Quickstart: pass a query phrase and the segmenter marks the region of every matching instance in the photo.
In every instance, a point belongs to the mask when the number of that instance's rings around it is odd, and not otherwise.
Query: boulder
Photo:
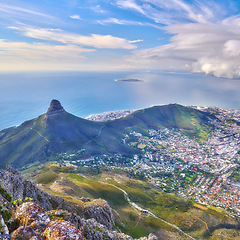
[[[53,221],[49,223],[45,231],[44,232],[44,236],[46,240],[83,240],[84,238],[81,232],[71,223],[67,221],[62,220],[60,221]]]
[[[17,240],[28,240],[34,236],[36,236],[36,234],[34,230],[33,229],[33,228],[26,226],[28,227],[22,226],[17,229],[11,234],[12,238],[12,239]]]
[[[17,218],[21,225],[26,226],[30,226],[34,228],[34,229],[38,229],[46,226],[50,221],[49,215],[48,214],[44,212],[43,208],[39,206],[39,205],[32,202],[25,202],[27,203],[23,203],[20,207],[18,207],[15,213],[13,218]]]

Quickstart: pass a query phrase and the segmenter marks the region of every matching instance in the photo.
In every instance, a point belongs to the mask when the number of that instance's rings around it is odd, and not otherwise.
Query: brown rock
[[[48,212],[48,213],[51,217],[51,220],[54,221],[64,220],[69,222],[72,223],[78,230],[81,226],[82,228],[83,223],[81,217],[74,213],[71,213],[64,210],[53,210]]]
[[[7,234],[0,234],[0,239],[3,240],[12,240],[11,236]]]
[[[26,227],[22,226],[17,229],[11,234],[12,238],[12,239],[19,240],[28,240],[32,237],[37,235],[36,234],[32,227]]]
[[[36,236],[34,236],[29,239],[30,240],[40,240],[40,238]]]
[[[23,203],[20,207],[19,206],[15,213],[14,218],[17,218],[22,225],[26,226],[30,226],[36,229],[43,226],[45,227],[50,221],[49,215],[48,214],[44,212],[43,208],[36,204],[32,202],[25,202],[27,203]]]
[[[77,229],[75,227],[72,223],[62,220],[63,221],[53,221],[49,223],[44,233],[46,240],[84,240],[84,238],[81,232]]]
[[[50,117],[49,116],[58,114],[65,113],[65,111],[61,104],[58,100],[53,99],[50,104],[50,108],[49,106],[48,110],[46,114],[46,117]]]
[[[86,219],[90,219],[92,218],[96,219],[96,221],[104,225],[109,229],[111,229],[114,223],[114,217],[112,213],[112,210],[106,201],[102,199],[96,199],[94,200],[89,202],[85,202],[84,205],[84,216]]]

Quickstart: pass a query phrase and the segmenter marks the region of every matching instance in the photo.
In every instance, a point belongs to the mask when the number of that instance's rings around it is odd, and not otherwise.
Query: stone
[[[17,240],[28,240],[32,237],[37,235],[36,234],[32,227],[26,226],[27,227],[23,226],[22,226],[17,229],[11,234],[12,238],[12,239]]]
[[[79,216],[75,213],[71,213],[64,210],[53,210],[48,212],[48,213],[51,217],[52,222],[53,221],[64,220],[70,222],[78,229],[81,227],[82,227],[83,223],[81,217]]]
[[[97,220],[96,221],[104,225],[109,229],[111,229],[114,223],[114,217],[112,213],[112,210],[106,201],[102,199],[95,199],[95,200],[88,202],[87,201],[84,205],[84,217],[87,219],[93,218]]]
[[[83,240],[84,238],[82,234],[72,223],[62,220],[60,221],[53,221],[49,223],[44,233],[46,240]]]
[[[0,239],[3,240],[12,240],[11,236],[7,234],[0,234]]]
[[[47,113],[46,114],[46,116],[57,115],[55,114],[65,113],[65,111],[61,104],[58,100],[53,99],[50,104],[50,108],[49,106]]]
[[[43,208],[39,206],[39,205],[32,202],[25,202],[27,203],[23,203],[20,207],[18,207],[14,215],[14,218],[17,218],[19,221],[21,225],[27,226],[31,226],[35,229],[42,228],[42,226],[46,226],[50,221],[49,215],[48,214],[44,212]]]

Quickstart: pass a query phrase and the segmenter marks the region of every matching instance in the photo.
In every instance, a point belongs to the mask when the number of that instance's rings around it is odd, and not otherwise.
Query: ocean
[[[32,72],[22,73],[0,73],[0,130],[9,127],[18,125],[27,120],[37,117],[46,112],[52,99],[56,99],[60,101],[65,110],[79,117],[86,117],[90,115],[109,111],[122,110],[129,110],[143,108],[155,105],[160,105],[172,103],[177,103],[185,105],[195,105],[216,106],[225,108],[240,109],[240,80],[217,78],[200,74],[181,73],[137,72]],[[143,80],[143,82],[130,82],[114,81],[117,79],[136,79]]]

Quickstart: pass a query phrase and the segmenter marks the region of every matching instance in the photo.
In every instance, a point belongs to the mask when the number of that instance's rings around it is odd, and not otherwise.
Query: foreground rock
[[[4,170],[0,170],[0,186],[2,187],[12,196],[13,200],[31,198],[33,202],[41,206],[44,211],[49,211],[54,209],[58,209],[65,210],[69,212],[74,212],[82,218],[94,218],[98,222],[106,226],[111,229],[114,223],[114,220],[111,208],[105,200],[91,200],[85,201],[83,198],[82,202],[80,198],[79,202],[81,203],[77,205],[69,202],[62,198],[50,195],[38,188],[32,181],[28,181],[24,180],[20,172],[16,170],[11,167],[8,167]],[[12,204],[4,198],[0,198],[0,204],[10,210],[13,208]]]
[[[45,231],[44,232],[44,236],[46,240],[53,240],[57,239],[66,240],[83,240],[84,238],[81,232],[77,229],[75,227],[72,223],[63,220],[61,221],[53,221],[49,223]]]
[[[9,167],[4,170],[0,170],[0,186],[2,190],[0,193],[0,204],[5,208],[9,210],[9,213],[13,213],[11,220],[8,224],[8,228],[5,230],[4,223],[0,224],[2,228],[2,232],[0,232],[0,240],[4,239],[9,240],[13,239],[18,240],[101,240],[133,240],[133,238],[127,235],[112,230],[114,221],[112,210],[106,201],[101,199],[89,200],[91,199],[83,198],[79,199],[79,204],[74,204],[67,201],[60,197],[56,197],[48,194],[37,187],[33,182],[25,181],[20,173],[12,168]],[[27,198],[31,198],[31,202],[24,202],[16,209],[11,200],[25,199]],[[149,240],[154,240],[157,238],[145,238]],[[11,236],[7,233],[9,229]]]
[[[47,225],[50,221],[50,219],[47,213],[44,212],[43,208],[36,204],[32,202],[25,202],[27,203],[23,203],[16,211],[14,215],[14,218],[17,218],[19,221],[21,225],[27,225],[25,224],[32,226]]]
[[[85,240],[83,239],[92,240],[133,240],[133,238],[125,234],[114,231],[108,229],[108,227],[98,222],[94,219],[87,219],[81,218],[77,214],[68,212],[63,210],[53,210],[48,212],[44,212],[42,208],[38,205],[32,202],[28,202],[21,205],[16,211],[12,219],[20,223],[25,225],[21,226],[14,230],[11,235],[12,239],[19,240]],[[154,235],[151,235],[147,238],[143,238],[140,240],[158,240]]]
[[[17,229],[11,234],[12,238],[12,239],[19,240],[28,240],[35,236],[37,236],[36,232],[31,227],[27,226],[27,227],[22,226]]]

